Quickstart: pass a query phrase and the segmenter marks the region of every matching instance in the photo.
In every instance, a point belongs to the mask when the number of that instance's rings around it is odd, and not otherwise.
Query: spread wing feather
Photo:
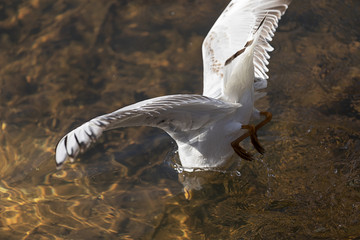
[[[279,20],[286,10],[292,0],[232,0],[217,20],[204,40],[202,48],[203,55],[204,77],[204,84],[203,95],[215,98],[219,98],[222,93],[223,83],[226,82],[226,77],[231,75],[232,68],[240,63],[225,66],[225,62],[238,51],[246,46],[246,45],[252,38],[254,34],[263,20],[260,36],[255,44],[253,61],[254,65],[254,75],[258,82],[261,80],[262,84],[255,84],[255,91],[266,87],[268,76],[266,73],[268,70],[266,66],[270,57],[268,53],[273,50],[269,43],[274,35]]]
[[[234,111],[234,104],[230,104],[203,96],[199,95],[185,94],[180,95],[172,95],[159,97],[147,100],[131,105],[125,107],[111,113],[99,116],[83,124],[66,135],[60,140],[56,148],[56,162],[58,166],[65,162],[68,159],[73,160],[79,153],[84,151],[101,136],[104,131],[122,127],[139,126],[149,126],[161,128],[170,134],[182,132],[185,137],[188,132],[203,127],[217,120],[217,117],[221,117]]]

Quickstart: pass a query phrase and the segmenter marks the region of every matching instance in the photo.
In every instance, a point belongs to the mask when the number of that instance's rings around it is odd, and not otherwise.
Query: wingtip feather
[[[68,159],[72,163],[76,157],[90,147],[91,143],[94,143],[101,135],[103,131],[102,125],[96,119],[85,123],[67,134],[60,140],[56,147],[55,159],[57,167],[61,167]]]
[[[55,158],[56,165],[57,167],[61,167],[66,160],[67,160],[68,156],[64,140],[65,140],[65,137],[63,137],[58,143],[56,147],[56,151]]]

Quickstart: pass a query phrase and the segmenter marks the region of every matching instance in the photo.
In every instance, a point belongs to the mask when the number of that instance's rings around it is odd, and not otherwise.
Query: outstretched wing
[[[204,71],[204,84],[203,95],[215,98],[219,98],[222,94],[223,86],[226,77],[231,75],[232,68],[242,64],[238,62],[226,65],[226,61],[241,54],[241,50],[246,48],[250,44],[254,34],[262,23],[263,26],[258,30],[261,31],[258,39],[254,48],[254,56],[253,61],[254,65],[255,85],[255,90],[261,89],[266,87],[268,77],[266,73],[268,70],[266,66],[270,57],[267,52],[274,50],[268,42],[271,41],[279,20],[286,10],[292,0],[232,0],[217,20],[204,40],[202,48]]]
[[[85,151],[94,142],[101,136],[104,131],[116,128],[135,126],[149,126],[161,128],[173,136],[173,133],[183,132],[184,133],[203,127],[217,120],[217,118],[230,113],[235,109],[233,104],[229,104],[200,95],[183,94],[185,95],[174,95],[158,97],[140,102],[120,109],[114,112],[97,117],[87,122],[65,135],[59,142],[56,148],[56,162],[58,166],[65,162],[68,159],[72,160],[81,152]]]

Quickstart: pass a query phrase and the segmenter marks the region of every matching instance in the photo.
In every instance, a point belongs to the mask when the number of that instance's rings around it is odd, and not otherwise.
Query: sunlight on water
[[[147,98],[176,93],[200,93],[202,88],[201,44],[204,37],[228,1],[106,1],[31,1],[0,2],[0,239],[358,239],[360,235],[360,43],[359,2],[355,0],[313,1],[294,1],[280,23],[272,44],[275,49],[271,56],[267,95],[257,103],[259,109],[273,112],[273,121],[259,132],[259,138],[266,151],[264,156],[255,153],[256,162],[241,161],[230,171],[185,172],[178,167],[173,144],[168,136],[160,130],[141,127],[110,131],[92,148],[73,163],[56,170],[54,158],[54,149],[58,140],[66,133],[90,118]],[[245,142],[242,147],[252,150],[251,143]]]

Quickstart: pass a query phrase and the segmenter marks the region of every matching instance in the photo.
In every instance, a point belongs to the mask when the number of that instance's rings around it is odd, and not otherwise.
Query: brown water
[[[237,171],[226,173],[213,173],[179,174],[171,167],[174,148],[170,138],[160,130],[147,128],[131,128],[109,132],[74,164],[67,164],[62,170],[55,170],[54,149],[58,140],[68,131],[93,117],[147,98],[174,93],[201,93],[202,81],[201,43],[205,35],[228,1],[202,0],[193,1],[139,0],[126,1],[8,0],[0,3],[0,239],[360,239],[360,2],[356,0],[312,0],[294,1],[280,23],[272,44],[275,48],[270,63],[270,79],[266,97],[258,103],[259,108],[273,112],[273,121],[258,134],[267,151],[264,156],[256,155],[257,160],[253,162],[242,162]],[[185,200],[182,182],[195,187],[192,200]]]

